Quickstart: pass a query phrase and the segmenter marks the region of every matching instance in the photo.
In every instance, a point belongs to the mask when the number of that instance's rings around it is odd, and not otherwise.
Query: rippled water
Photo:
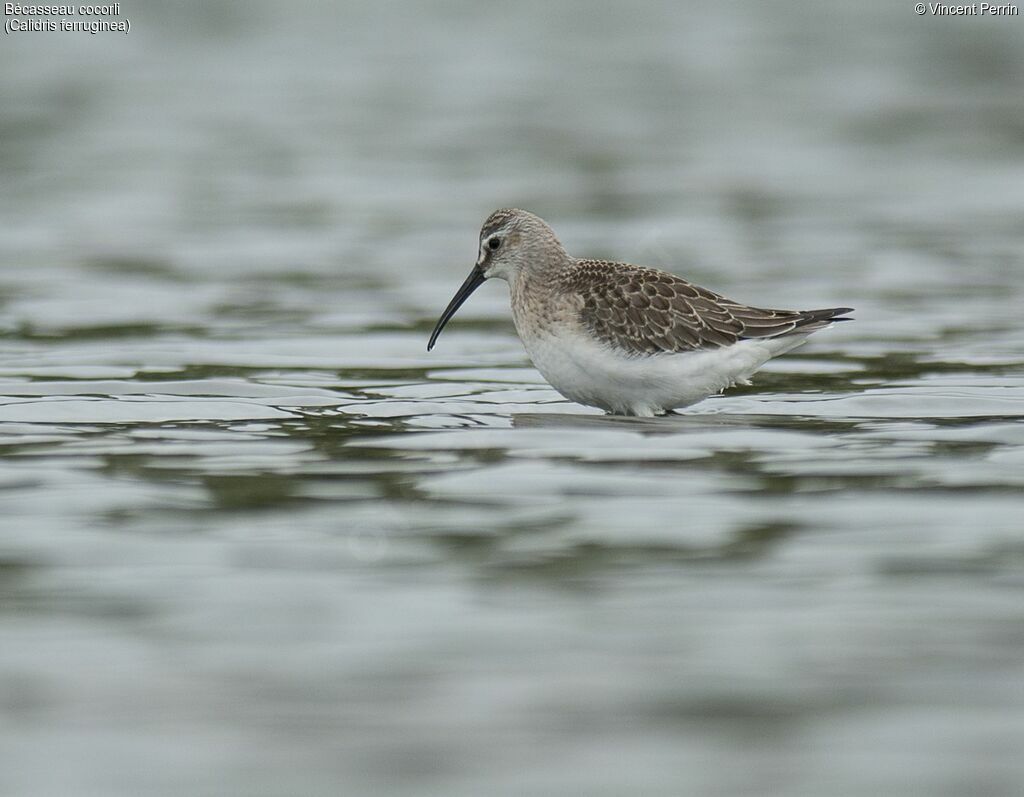
[[[130,4],[130,36],[9,36],[0,61],[0,794],[586,794],[1013,795],[1024,781],[1024,162],[1024,22],[918,17],[900,4],[652,4],[599,10],[588,4],[306,6],[288,16],[272,3]],[[515,204],[545,215],[572,252],[662,265],[739,299],[779,306],[855,305],[857,321],[821,334],[743,387],[666,420],[611,418],[563,401],[531,368],[511,327],[503,284],[482,287],[427,356],[426,333],[474,260],[478,225],[493,207]]]

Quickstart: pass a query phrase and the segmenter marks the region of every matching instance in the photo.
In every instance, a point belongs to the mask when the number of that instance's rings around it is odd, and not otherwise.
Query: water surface
[[[1008,795],[1024,783],[1024,259],[1024,31],[1019,20],[922,19],[897,4],[655,4],[600,10],[586,4],[308,6],[287,16],[272,3],[134,4],[129,37],[10,36],[0,54],[0,712],[0,793],[88,795],[581,794]],[[784,307],[855,306],[857,321],[820,334],[742,387],[668,419],[612,419],[560,399],[530,366],[510,324],[504,285],[486,284],[426,354],[431,325],[474,261],[478,225],[495,206],[516,204],[546,216],[571,252],[663,266],[741,300]]]

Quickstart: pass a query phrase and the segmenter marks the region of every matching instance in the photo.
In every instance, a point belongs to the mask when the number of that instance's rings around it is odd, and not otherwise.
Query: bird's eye
[[[501,243],[501,239],[497,236],[493,236],[489,239],[487,244],[490,250],[495,251],[500,247]]]

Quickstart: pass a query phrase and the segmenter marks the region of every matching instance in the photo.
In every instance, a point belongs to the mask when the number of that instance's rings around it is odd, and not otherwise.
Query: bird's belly
[[[571,400],[618,414],[649,416],[692,404],[745,379],[773,355],[769,347],[758,341],[746,341],[724,348],[681,353],[633,356],[622,354],[579,332],[564,329],[557,332],[537,332],[524,338],[524,344],[536,368],[557,391]]]

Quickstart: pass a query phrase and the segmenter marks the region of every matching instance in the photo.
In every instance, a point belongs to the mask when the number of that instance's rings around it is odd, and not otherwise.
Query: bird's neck
[[[509,281],[511,305],[517,329],[523,339],[552,328],[561,315],[558,311],[559,307],[565,300],[564,294],[559,290],[561,270],[556,268],[536,269],[522,268]]]

